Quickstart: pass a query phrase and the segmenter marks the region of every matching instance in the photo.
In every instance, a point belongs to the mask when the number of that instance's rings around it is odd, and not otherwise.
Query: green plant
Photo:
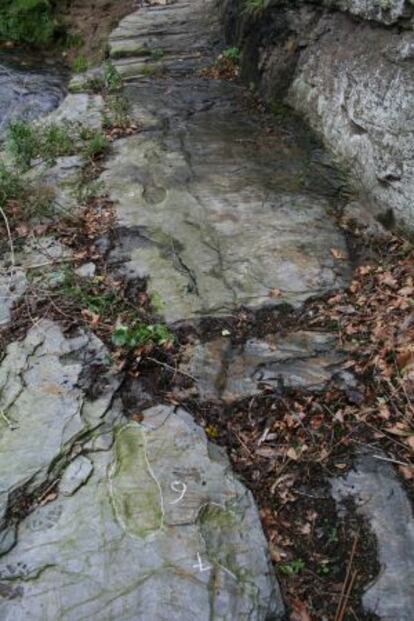
[[[244,13],[248,15],[260,15],[263,11],[265,7],[265,0],[244,0],[243,14]]]
[[[164,59],[165,54],[164,50],[161,48],[157,48],[152,50],[150,55],[152,60],[157,61],[162,59],[163,57]]]
[[[9,124],[6,140],[6,148],[19,168],[25,170],[29,168],[33,159],[40,158],[52,164],[57,157],[73,153],[74,147],[74,141],[69,132],[69,129],[65,126],[53,124],[46,126],[36,126],[20,121]]]
[[[104,66],[104,80],[105,86],[108,91],[112,92],[118,90],[122,87],[123,81],[121,75],[111,61],[107,61]]]
[[[39,143],[37,135],[33,126],[21,121],[17,121],[9,124],[6,140],[6,148],[18,166],[24,170],[30,167],[31,162],[36,156],[38,152]]]
[[[35,45],[44,45],[50,42],[55,33],[56,27],[56,23],[52,15],[52,3],[48,0],[2,0],[0,11],[0,39],[13,40],[19,43],[25,43]]]
[[[38,128],[39,140],[40,147],[39,152],[39,157],[42,157],[52,163],[57,157],[72,154],[74,149],[74,140],[67,126],[54,124],[51,124],[45,127]]]
[[[239,48],[235,47],[231,47],[223,51],[223,57],[228,60],[234,63],[235,64],[239,64],[240,60],[240,52]]]
[[[289,563],[283,564],[278,564],[278,568],[281,573],[286,576],[291,577],[295,576],[302,572],[305,567],[304,561],[300,559],[296,559]]]
[[[109,146],[108,141],[103,133],[99,132],[95,132],[93,136],[90,138],[85,147],[85,155],[91,159],[94,159],[99,156],[106,152]]]
[[[24,193],[25,189],[20,176],[8,169],[4,164],[0,163],[0,206],[4,206],[8,201],[20,199]]]
[[[111,127],[122,127],[130,125],[131,120],[129,116],[129,104],[125,97],[118,95],[112,95],[107,97],[106,102],[106,112],[104,118],[104,127],[110,128]]]
[[[140,70],[141,75],[145,76],[146,77],[152,77],[161,73],[161,69],[160,66],[151,64],[146,64],[141,67]]]
[[[102,290],[93,281],[79,279],[75,274],[72,268],[67,267],[65,271],[63,281],[59,289],[59,293],[77,303],[80,307],[103,317],[111,316],[112,312],[117,301],[115,292]]]
[[[87,90],[88,91],[95,93],[102,93],[103,90],[104,92],[105,86],[105,81],[103,77],[95,76],[97,77],[92,77],[88,79],[83,88]]]
[[[162,345],[174,340],[174,337],[166,326],[162,324],[151,324],[149,325],[138,323],[131,326],[121,325],[117,326],[113,331],[112,340],[115,346],[132,348],[142,346],[148,343],[152,343],[158,345]]]
[[[83,73],[87,71],[88,69],[88,62],[86,58],[87,57],[80,55],[82,56],[79,56],[73,61],[72,68],[75,73]]]

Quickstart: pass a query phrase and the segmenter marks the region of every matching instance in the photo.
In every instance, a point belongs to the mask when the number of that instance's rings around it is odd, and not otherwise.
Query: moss
[[[162,526],[163,517],[161,507],[159,488],[149,469],[146,454],[146,443],[145,432],[136,425],[126,425],[116,432],[114,450],[115,460],[110,473],[111,496],[115,513],[120,524],[129,535],[138,538],[143,538],[159,530]]]

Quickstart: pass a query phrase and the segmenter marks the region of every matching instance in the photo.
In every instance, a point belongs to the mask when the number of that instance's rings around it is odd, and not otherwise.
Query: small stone
[[[93,262],[89,262],[82,265],[74,271],[79,276],[83,278],[93,278],[95,274],[96,270],[96,266]]]

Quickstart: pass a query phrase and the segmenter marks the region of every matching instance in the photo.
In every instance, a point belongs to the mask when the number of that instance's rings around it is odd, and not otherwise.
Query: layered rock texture
[[[343,164],[350,170],[356,187],[363,190],[361,198],[363,205],[391,225],[395,223],[410,231],[414,231],[414,210],[412,204],[414,188],[414,124],[412,111],[414,102],[414,61],[413,2],[401,0],[367,0],[328,0],[321,2],[266,0],[261,10],[246,12],[242,0],[221,0],[229,40],[242,49],[242,72],[245,78],[256,85],[270,103],[282,99],[302,114]]]
[[[270,618],[279,619],[284,609],[267,554],[266,543],[252,496],[233,476],[223,453],[211,446],[186,412],[162,405],[145,411],[141,424],[125,420],[116,398],[119,381],[106,367],[107,351],[97,338],[83,334],[67,339],[57,325],[45,320],[29,331],[23,342],[11,344],[0,369],[1,406],[0,465],[0,619],[7,621],[54,621],[59,618],[76,621],[89,619],[135,621],[182,619],[263,621]],[[27,505],[30,497],[37,498],[33,506]]]
[[[112,63],[123,77],[132,120],[141,131],[113,141],[97,185],[113,202],[116,221],[112,237],[96,240],[109,272],[141,290],[143,282],[162,320],[173,328],[182,323],[193,336],[176,369],[156,358],[153,362],[192,381],[176,389],[192,391],[204,406],[226,406],[269,390],[278,395],[285,388],[314,393],[338,378],[352,385],[353,375],[343,368],[344,357],[333,334],[290,325],[271,334],[260,331],[236,342],[227,328],[204,341],[198,329],[203,322],[225,326],[226,315],[266,316],[271,305],[282,322],[283,307],[299,308],[309,298],[347,287],[351,267],[346,241],[336,219],[345,179],[299,118],[283,112],[277,120],[258,112],[255,102],[237,82],[208,79],[199,69],[212,67],[224,45],[215,0],[154,1],[125,18],[109,39]],[[88,329],[65,331],[57,322],[30,316],[33,324],[19,340],[10,343],[0,362],[0,621],[280,621],[287,616],[252,493],[235,476],[223,451],[211,443],[187,410],[174,406],[174,392],[162,394],[147,382],[139,395],[126,395],[129,383],[147,380],[144,372],[126,380],[125,366],[115,364],[104,344]],[[382,562],[413,545],[410,509],[401,488],[391,476],[388,487],[402,515],[395,547],[387,542],[384,530],[394,519],[382,493],[371,498],[373,486],[383,487],[383,477],[391,472],[358,461],[356,472],[332,484],[338,503],[359,485],[361,513],[374,523]],[[1,328],[11,323],[13,306],[26,292],[33,267],[46,260],[45,284],[58,275],[51,266],[71,258],[71,251],[49,233],[17,248],[11,265],[7,256],[0,265]],[[265,24],[244,14],[242,35],[246,43],[244,71],[256,73],[259,55],[263,62],[262,89],[275,88],[267,70],[272,66],[280,88],[293,97],[300,91],[289,78],[283,81],[283,59],[271,19],[267,31],[274,45],[257,52]],[[308,29],[305,39],[284,40],[286,55],[304,63],[307,57],[291,50],[318,41],[309,35],[326,20],[339,19],[351,24],[349,15],[324,15],[321,8],[283,9],[267,2],[271,16],[280,16],[279,32]],[[379,612],[385,621],[408,619],[413,607],[408,587],[397,590],[390,569],[366,592],[366,607]],[[73,190],[86,156],[59,157],[52,168],[35,167],[28,174],[53,186],[59,203],[70,210],[77,205]],[[72,122],[90,130],[101,129],[106,103],[100,96],[78,92],[69,96],[47,120],[62,124]],[[380,30],[406,18],[406,7],[387,13],[382,5],[376,12],[363,8]],[[99,277],[99,263],[89,261],[75,269],[81,278]],[[409,574],[412,565],[404,561],[399,568]],[[77,92],[89,76],[74,81]],[[359,10],[349,2],[349,12]]]

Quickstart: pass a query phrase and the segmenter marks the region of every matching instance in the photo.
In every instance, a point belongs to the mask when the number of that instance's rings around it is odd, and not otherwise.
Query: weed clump
[[[51,124],[45,127],[32,125],[21,121],[16,121],[9,125],[6,141],[6,149],[13,158],[17,166],[23,171],[28,169],[34,159],[43,159],[52,165],[58,156],[71,155],[74,151],[74,140],[66,126]]]

